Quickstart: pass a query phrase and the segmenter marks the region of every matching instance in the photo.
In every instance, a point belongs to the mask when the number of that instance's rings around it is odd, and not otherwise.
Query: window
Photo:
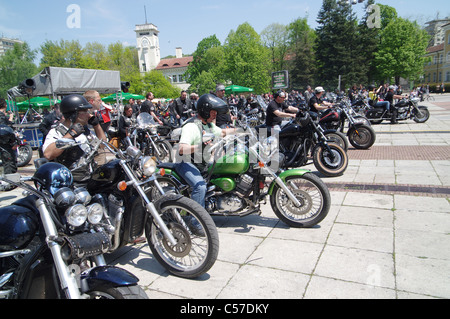
[[[177,75],[173,75],[172,79],[173,77],[173,83],[176,83],[177,81]]]
[[[450,52],[448,52],[446,58],[446,62],[449,63],[450,63]]]
[[[183,81],[184,83],[183,75],[178,75],[178,82],[182,83]]]
[[[450,71],[447,71],[446,76],[445,82],[450,82]]]

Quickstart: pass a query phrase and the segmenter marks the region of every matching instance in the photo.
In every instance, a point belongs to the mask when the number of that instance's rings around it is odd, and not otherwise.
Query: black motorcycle
[[[308,160],[311,156],[315,166],[319,172],[328,177],[335,177],[343,174],[348,166],[348,157],[346,151],[340,146],[334,143],[329,143],[327,137],[317,123],[313,120],[308,112],[299,112],[296,118],[292,120],[281,128],[279,135],[280,152],[285,158],[280,162],[280,166],[285,169],[300,167],[308,164]]]
[[[207,272],[214,264],[218,256],[219,242],[217,230],[213,221],[204,208],[194,201],[178,194],[166,193],[157,181],[155,172],[157,163],[153,157],[144,156],[138,148],[130,145],[125,152],[90,135],[88,142],[92,150],[85,154],[77,163],[77,167],[71,167],[71,171],[77,171],[80,166],[89,165],[89,178],[86,183],[87,190],[105,204],[106,208],[104,218],[104,223],[115,229],[111,237],[112,245],[108,252],[114,251],[141,238],[144,232],[150,248],[155,258],[172,274],[186,278],[195,278]],[[97,165],[95,160],[102,157],[101,146],[110,152],[115,158],[103,165]],[[56,142],[57,148],[64,149],[80,145],[71,139],[61,139]]]
[[[370,122],[374,124],[379,124],[384,120],[391,121],[393,109],[397,109],[397,114],[396,121],[401,121],[411,119],[418,123],[424,123],[428,120],[430,116],[430,112],[426,106],[419,106],[418,104],[420,100],[419,98],[410,98],[405,98],[399,101],[395,106],[391,106],[389,111],[384,108],[373,106],[371,106],[366,103],[363,109],[365,111],[365,115]]]
[[[344,133],[345,129],[345,123],[348,121],[347,137],[351,145],[357,149],[368,149],[376,142],[376,134],[369,121],[365,117],[356,114],[356,113],[351,106],[348,99],[344,99],[339,103],[334,105],[334,107],[323,112],[320,116],[319,124],[326,130],[335,130]]]
[[[97,196],[92,196],[83,188],[74,188],[72,174],[68,169],[58,163],[48,163],[41,166],[31,178],[22,178],[17,174],[7,175],[0,180],[25,189],[28,196],[15,202],[10,206],[0,208],[0,299],[147,299],[145,292],[137,285],[138,279],[129,272],[119,268],[107,265],[102,255],[110,249],[112,244],[109,238],[111,229],[101,223],[105,208]],[[35,187],[30,186],[28,182],[34,182]]]
[[[160,137],[159,129],[160,125],[156,124],[152,116],[148,113],[140,113],[136,120],[136,124],[129,127],[130,136],[125,139],[126,140],[124,148],[126,149],[127,146],[132,145],[140,149],[145,156],[155,156],[159,162],[171,162],[173,159],[172,152],[173,154],[172,146],[169,141]]]

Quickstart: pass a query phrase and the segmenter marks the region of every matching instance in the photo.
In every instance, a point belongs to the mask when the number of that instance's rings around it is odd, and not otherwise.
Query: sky
[[[236,30],[240,24],[247,22],[259,33],[266,27],[273,23],[288,24],[298,18],[308,18],[308,24],[313,28],[317,27],[316,19],[322,5],[321,0],[236,0],[218,1],[196,0],[131,0],[127,1],[107,0],[26,0],[20,1],[0,0],[0,34],[5,37],[19,39],[28,43],[32,49],[38,49],[45,41],[78,40],[82,46],[89,42],[99,42],[106,46],[112,43],[120,42],[125,45],[136,46],[135,25],[147,22],[156,25],[159,31],[161,56],[174,55],[176,47],[182,47],[184,54],[192,54],[201,40],[214,34],[223,43],[231,30]],[[442,18],[450,15],[450,2],[446,0],[433,0],[427,6],[423,0],[407,0],[386,1],[380,0],[376,2],[394,7],[401,17],[416,21],[422,25],[438,16]],[[360,3],[353,6],[358,18],[364,15],[364,4]]]

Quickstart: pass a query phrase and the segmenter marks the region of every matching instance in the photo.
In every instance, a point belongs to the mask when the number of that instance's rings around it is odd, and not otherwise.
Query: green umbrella
[[[126,100],[127,101],[133,98],[133,99],[138,100],[145,99],[145,97],[144,96],[130,93],[122,93],[122,100]],[[102,101],[107,102],[112,102],[116,101],[117,95],[118,94],[113,94],[102,99]]]
[[[32,107],[49,107],[61,102],[60,100],[50,100],[49,98],[41,97],[35,97],[31,99],[23,101],[24,102],[16,103],[16,104],[19,109],[19,110],[23,110],[27,109],[31,106]]]
[[[255,91],[251,88],[236,85],[232,85],[230,86],[225,88],[225,93],[228,94],[251,92]]]

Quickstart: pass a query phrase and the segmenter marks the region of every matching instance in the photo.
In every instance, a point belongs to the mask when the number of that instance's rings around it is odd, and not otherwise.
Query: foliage
[[[0,97],[5,98],[8,90],[18,85],[24,80],[33,76],[39,71],[33,61],[35,58],[36,52],[30,49],[29,45],[26,43],[22,44],[16,43],[12,49],[6,51],[5,55],[0,57]]]
[[[270,52],[271,62],[272,63],[271,70],[274,71],[278,71],[285,70],[287,66],[287,62],[286,60],[288,52],[289,46],[289,37],[288,28],[284,25],[277,23],[273,23],[266,27],[261,33],[261,37],[262,41],[266,48],[268,48]]]
[[[259,34],[247,23],[239,25],[236,31],[231,30],[224,44],[224,54],[225,58],[224,73],[226,77],[232,84],[244,86],[253,88],[257,94],[269,91],[270,81],[269,69],[270,61],[268,52],[262,43]]]
[[[381,41],[379,50],[375,54],[375,59],[379,73],[384,78],[388,80],[394,77],[398,85],[400,77],[407,78],[418,79],[423,73],[423,68],[425,60],[426,49],[428,44],[429,38],[428,34],[418,26],[416,22],[412,22],[401,18],[393,18],[381,32]]]
[[[153,71],[148,72],[136,82],[132,83],[136,86],[134,87],[139,87],[140,92],[134,92],[136,93],[144,95],[149,92],[152,92],[156,98],[174,98],[180,96],[180,89],[173,87],[169,80],[164,76],[162,72],[155,70],[151,70]]]
[[[314,85],[316,70],[315,59],[314,44],[316,40],[316,34],[314,30],[310,28],[307,22],[307,18],[299,18],[288,25],[288,33],[290,53],[293,56],[291,70],[291,87],[299,89],[304,88],[309,85]]]

